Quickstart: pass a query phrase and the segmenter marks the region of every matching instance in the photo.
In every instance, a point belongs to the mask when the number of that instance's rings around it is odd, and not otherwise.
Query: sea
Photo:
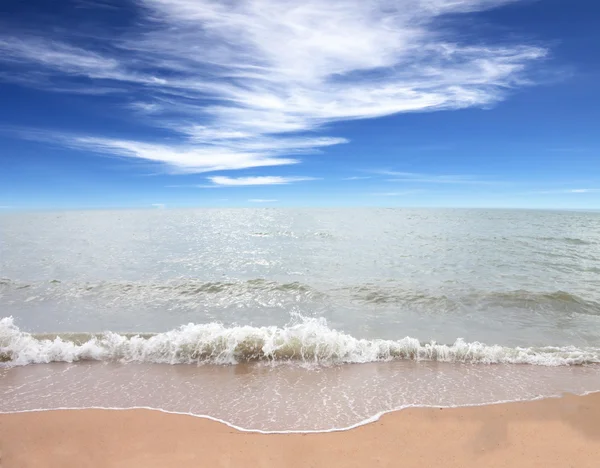
[[[421,209],[291,209],[265,208],[257,209],[177,209],[3,213],[0,217],[0,413],[67,408],[148,408],[215,419],[242,430],[268,432],[306,432],[343,430],[373,421],[384,413],[410,407],[446,407],[480,405],[600,391],[600,213],[514,210]]]

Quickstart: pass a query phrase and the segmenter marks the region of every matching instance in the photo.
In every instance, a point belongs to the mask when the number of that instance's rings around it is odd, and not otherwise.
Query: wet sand
[[[148,410],[64,410],[0,415],[0,464],[1,468],[84,467],[162,468],[167,467],[329,467],[466,467],[556,467],[597,468],[600,462],[600,393],[582,397],[568,396],[537,401],[455,409],[415,408],[384,415],[379,421],[344,432],[313,434],[262,434],[241,432],[218,422],[189,416],[169,414]]]

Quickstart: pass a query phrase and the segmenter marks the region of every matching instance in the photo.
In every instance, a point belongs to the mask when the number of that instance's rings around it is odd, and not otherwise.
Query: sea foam
[[[554,347],[505,347],[458,339],[452,344],[424,343],[415,338],[407,337],[398,340],[360,339],[329,327],[324,319],[297,316],[294,323],[284,327],[226,326],[220,323],[188,324],[163,333],[149,334],[127,334],[108,332],[99,334],[81,333],[65,333],[36,335],[21,331],[10,317],[0,319],[0,360],[12,365],[58,362],[73,362],[85,360],[179,364],[234,364],[257,361],[280,363],[293,362],[321,365],[376,362],[407,359],[414,360],[492,364],[527,364],[549,366],[580,365],[600,363],[600,348]]]

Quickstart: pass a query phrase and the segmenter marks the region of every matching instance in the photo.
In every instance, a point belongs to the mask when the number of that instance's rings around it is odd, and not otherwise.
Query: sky
[[[49,209],[268,206],[369,206],[600,209],[600,3],[595,0],[192,0],[3,0],[0,4],[0,210]]]

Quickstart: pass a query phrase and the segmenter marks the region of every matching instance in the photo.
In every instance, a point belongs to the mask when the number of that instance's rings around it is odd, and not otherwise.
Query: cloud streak
[[[298,156],[348,141],[343,138],[318,135],[332,122],[380,117],[399,113],[457,109],[487,106],[503,99],[512,88],[529,84],[526,67],[547,54],[543,48],[525,45],[463,44],[449,33],[441,34],[436,24],[439,18],[501,6],[511,0],[331,0],[243,0],[235,2],[204,0],[136,0],[140,15],[134,28],[116,38],[106,36],[84,46],[69,43],[68,38],[48,38],[37,35],[0,36],[0,60],[37,74],[2,75],[5,79],[37,81],[42,88],[83,93],[96,87],[104,92],[134,90],[138,99],[127,104],[132,111],[144,114],[154,126],[171,131],[174,137],[156,142],[116,139],[108,136],[80,137],[63,143],[104,153],[163,163],[170,172],[190,173],[292,164],[299,162]],[[95,86],[81,85],[79,78],[91,79]]]
[[[140,159],[165,164],[171,173],[196,173],[243,169],[259,167],[287,165],[299,163],[299,159],[276,157],[281,153],[276,150],[252,151],[253,150],[237,151],[224,145],[206,145],[200,146],[187,143],[183,144],[167,144],[147,143],[135,141],[88,137],[78,137],[69,141],[63,140],[66,145],[73,147],[77,147],[101,153],[105,153]]]
[[[248,186],[271,185],[284,185],[296,182],[316,180],[315,178],[309,177],[292,177],[270,176],[242,177],[234,178],[222,176],[215,176],[207,178],[214,184],[220,186],[227,186],[231,187]]]
[[[383,175],[393,176],[393,178],[386,180],[393,182],[417,183],[432,184],[450,184],[485,185],[497,183],[493,181],[483,180],[471,175],[438,175],[418,173],[391,171],[380,171],[379,173]]]
[[[578,188],[574,189],[570,189],[552,190],[542,191],[530,192],[533,194],[581,194],[596,193],[600,193],[600,188]]]
[[[369,195],[376,196],[392,197],[403,196],[412,195],[417,193],[421,193],[424,191],[420,190],[408,190],[410,191],[392,192],[380,192],[372,193]]]

